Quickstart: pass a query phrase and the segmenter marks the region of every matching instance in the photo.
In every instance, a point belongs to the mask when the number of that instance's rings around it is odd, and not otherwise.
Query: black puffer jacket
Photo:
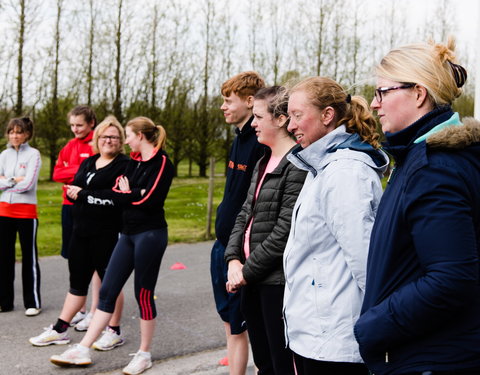
[[[276,168],[265,176],[262,186],[256,199],[254,198],[257,185],[263,174],[270,157],[271,152],[269,148],[259,161],[255,168],[246,200],[237,218],[225,252],[225,260],[227,264],[230,260],[238,259],[244,264],[243,271],[243,276],[247,283],[257,283],[273,285],[280,285],[285,283],[282,262],[283,254],[289,234],[293,207],[302,188],[307,172],[299,169],[289,162],[285,155]],[[245,231],[250,220],[253,220],[251,228],[250,241],[250,255],[246,261],[243,247]]]

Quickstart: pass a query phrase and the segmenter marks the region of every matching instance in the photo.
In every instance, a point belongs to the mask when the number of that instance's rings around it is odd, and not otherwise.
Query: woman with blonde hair
[[[372,234],[367,271],[366,293],[360,318],[354,328],[362,356],[371,371],[377,374],[480,374],[480,278],[479,274],[480,228],[480,124],[472,119],[461,122],[458,114],[452,111],[451,104],[460,95],[467,76],[466,70],[457,63],[454,51],[454,42],[451,38],[446,44],[425,43],[405,46],[391,50],[376,67],[377,85],[371,107],[376,110],[386,137],[385,150],[394,156],[395,164],[380,205]]]
[[[108,322],[114,310],[115,300],[132,272],[135,271],[134,282],[135,295],[139,306],[141,339],[139,350],[129,364],[122,371],[126,374],[139,374],[152,366],[150,349],[155,327],[156,310],[154,298],[154,291],[163,255],[167,245],[167,224],[165,218],[163,205],[172,181],[174,169],[164,150],[166,136],[164,128],[145,117],[138,117],[129,121],[126,126],[126,142],[131,148],[131,159],[127,165],[125,172],[117,177],[115,186],[109,190],[91,192],[76,188],[77,199],[81,199],[83,195],[90,194],[95,199],[103,200],[108,199],[123,206],[122,220],[123,224],[122,231],[107,268],[100,292],[100,297],[98,306],[88,330],[81,342],[59,355],[51,356],[51,362],[60,366],[71,365],[82,366],[91,364],[89,349]]]
[[[295,367],[299,375],[327,374],[331,375],[368,374],[368,370],[363,363],[353,333],[353,325],[359,315],[365,290],[366,264],[370,233],[382,192],[380,179],[388,164],[388,158],[379,148],[375,120],[365,100],[358,96],[351,97],[338,83],[326,77],[313,77],[300,82],[291,89],[288,110],[290,117],[289,129],[302,147],[287,157],[295,166],[308,172],[304,185],[294,207],[290,232],[283,259],[285,274],[284,318],[287,344],[294,353]]]
[[[73,228],[70,241],[68,262],[70,277],[70,288],[66,296],[62,310],[56,322],[48,327],[40,335],[30,338],[29,342],[34,346],[63,345],[70,343],[68,332],[72,319],[86,302],[90,281],[94,272],[97,272],[102,281],[106,269],[121,230],[121,207],[114,204],[112,200],[94,200],[92,194],[83,194],[77,198],[77,190],[91,191],[107,189],[111,188],[115,183],[117,176],[125,170],[128,160],[124,153],[125,138],[122,126],[114,116],[107,116],[95,129],[93,136],[93,149],[95,154],[82,162],[75,176],[71,185],[66,185],[67,196],[75,203],[72,207]],[[120,331],[120,323],[123,306],[123,294],[120,294],[115,311],[103,336],[93,345],[96,350],[110,350],[125,343]]]

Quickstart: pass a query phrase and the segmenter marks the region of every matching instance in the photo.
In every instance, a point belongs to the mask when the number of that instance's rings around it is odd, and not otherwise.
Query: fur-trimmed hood
[[[471,144],[480,142],[480,121],[479,121],[472,117],[467,117],[463,119],[463,125],[457,126],[450,126],[440,131],[429,136],[426,141],[427,145],[431,148],[438,148],[461,149],[465,148],[471,145]]]

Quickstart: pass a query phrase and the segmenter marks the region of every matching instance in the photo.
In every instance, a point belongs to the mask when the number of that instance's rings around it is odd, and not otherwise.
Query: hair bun
[[[467,71],[460,65],[451,62],[451,61],[447,60],[452,70],[455,81],[456,84],[458,88],[461,88],[465,83],[467,79]]]
[[[431,39],[430,38],[429,43],[437,53],[438,57],[442,63],[449,61],[456,62],[455,54],[454,53],[456,45],[455,40],[453,36],[449,36],[447,41],[446,44],[438,43],[436,43]]]

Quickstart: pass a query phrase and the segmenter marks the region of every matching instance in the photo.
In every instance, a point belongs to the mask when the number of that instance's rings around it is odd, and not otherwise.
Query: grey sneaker
[[[111,350],[118,346],[124,345],[124,340],[121,335],[118,335],[114,330],[109,327],[107,327],[103,334],[101,338],[95,342],[92,346],[95,350],[106,351]]]
[[[87,313],[85,312],[78,311],[72,319],[70,323],[71,328],[73,326],[74,326],[86,317]]]
[[[51,325],[47,328],[44,328],[44,332],[38,336],[30,338],[29,341],[32,345],[37,346],[58,345],[64,345],[69,343],[70,339],[68,336],[68,332],[59,333],[53,329],[53,325]]]
[[[134,357],[127,366],[123,369],[123,373],[127,375],[135,375],[143,373],[146,370],[152,367],[152,363],[150,353],[144,353],[136,352],[138,353],[129,354],[134,356]]]
[[[88,313],[83,320],[82,320],[75,325],[75,330],[80,332],[87,331],[93,316],[91,313]]]
[[[52,363],[58,366],[86,366],[92,363],[90,356],[90,352],[88,348],[81,347],[79,344],[75,344],[70,348],[60,355],[54,355],[49,359]]]

